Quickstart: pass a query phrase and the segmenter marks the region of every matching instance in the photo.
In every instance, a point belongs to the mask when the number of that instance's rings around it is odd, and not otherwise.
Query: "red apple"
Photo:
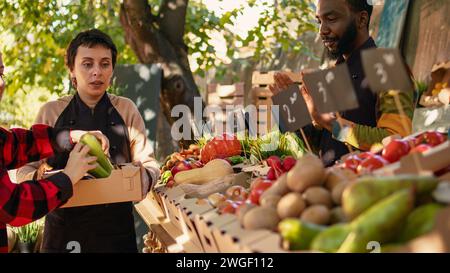
[[[181,161],[179,161],[171,170],[173,178],[179,172],[193,169],[189,161],[185,160]]]
[[[394,139],[383,149],[382,154],[383,158],[392,163],[397,161],[402,157],[408,154],[410,150],[410,147],[408,142],[402,140],[396,139]]]

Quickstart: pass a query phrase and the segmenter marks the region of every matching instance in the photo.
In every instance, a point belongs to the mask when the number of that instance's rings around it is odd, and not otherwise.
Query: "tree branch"
[[[158,40],[159,35],[153,24],[154,22],[154,17],[151,12],[151,8],[146,0],[124,0],[121,5],[120,20],[125,30],[126,40],[137,54],[140,61],[144,63],[159,62],[160,50],[160,44]],[[143,41],[145,46],[140,45],[138,49],[136,40]]]
[[[185,31],[186,13],[187,12],[188,0],[163,0],[163,1],[160,7],[160,12],[158,16],[160,28],[164,36],[168,39],[171,44],[175,47],[181,48],[187,51],[187,49],[183,39]]]

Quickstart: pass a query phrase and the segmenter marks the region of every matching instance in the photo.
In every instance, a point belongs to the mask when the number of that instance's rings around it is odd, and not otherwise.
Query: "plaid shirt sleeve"
[[[54,151],[59,150],[64,150],[62,146],[57,144],[57,138],[67,139],[68,133],[64,137],[46,125],[34,125],[31,130],[17,129],[13,129],[10,131],[0,128],[0,144],[1,148],[0,155],[0,223],[15,226],[19,226],[29,223],[42,217],[52,210],[65,203],[72,195],[72,184],[67,175],[60,173],[39,181],[29,181],[19,184],[12,183],[8,175],[7,170],[17,168],[29,162],[38,160],[53,155]]]

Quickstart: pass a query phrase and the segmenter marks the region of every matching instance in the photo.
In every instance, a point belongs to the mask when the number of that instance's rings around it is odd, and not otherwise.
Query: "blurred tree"
[[[0,49],[4,55],[4,62],[8,67],[8,85],[7,92],[11,95],[20,91],[27,93],[37,87],[45,88],[54,93],[60,94],[67,92],[69,85],[68,74],[64,66],[64,55],[66,46],[76,33],[91,28],[98,28],[111,35],[119,50],[118,63],[161,63],[164,71],[163,88],[161,96],[162,109],[169,122],[173,122],[169,112],[175,104],[186,104],[193,110],[193,97],[199,95],[199,90],[194,81],[194,73],[203,77],[210,68],[216,68],[217,78],[224,74],[227,64],[239,59],[244,51],[249,55],[252,62],[259,62],[268,67],[276,58],[275,52],[280,50],[304,54],[311,54],[301,41],[302,35],[316,30],[312,0],[254,0],[244,1],[239,7],[219,13],[208,8],[208,0],[68,0],[29,1],[25,0],[5,0],[0,2]],[[258,23],[244,34],[235,32],[236,25],[246,24],[244,9],[259,7]],[[226,58],[218,56],[214,44],[218,34],[226,45]]]

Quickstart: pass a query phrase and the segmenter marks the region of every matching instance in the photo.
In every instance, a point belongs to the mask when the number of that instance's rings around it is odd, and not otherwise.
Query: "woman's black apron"
[[[133,213],[133,202],[120,203],[58,209],[46,216],[42,252],[69,252],[80,249],[81,253],[90,252],[137,252]],[[110,144],[110,152],[112,163],[117,164],[131,162],[130,144],[127,127],[123,119],[111,103],[106,92],[93,111],[76,94],[57,120],[55,128],[63,127],[81,130],[99,130],[108,137]],[[47,163],[55,169],[63,169],[67,163],[68,153],[54,155]]]

